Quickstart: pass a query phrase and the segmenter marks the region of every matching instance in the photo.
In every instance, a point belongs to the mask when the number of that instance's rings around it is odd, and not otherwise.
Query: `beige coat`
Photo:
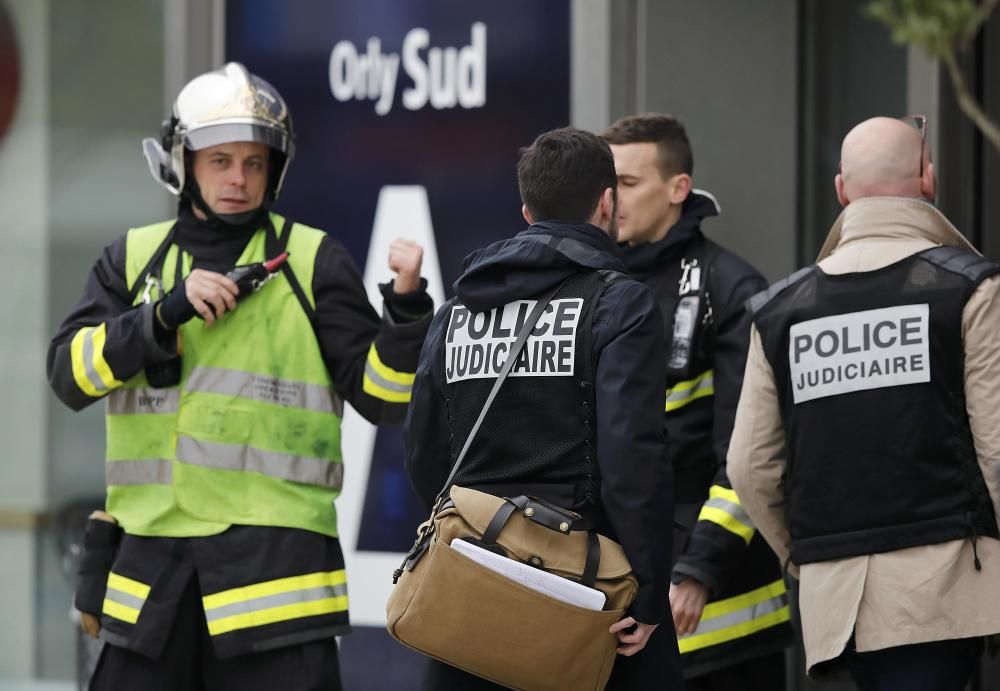
[[[975,571],[971,541],[963,540],[884,553],[802,565],[800,572],[800,606],[807,667],[839,656],[854,631],[857,651],[869,651],[902,645],[1000,633],[1000,541],[981,537],[977,547],[983,570]],[[728,456],[728,471],[732,484],[752,520],[784,563],[790,551],[781,477],[786,463],[785,439],[772,370],[763,353],[760,336],[754,328],[740,403]],[[835,223],[819,257],[819,265],[827,274],[872,271],[935,245],[971,246],[934,206],[911,198],[866,198],[849,204]],[[967,407],[978,457],[998,518],[1000,514],[1000,278],[992,277],[981,284],[963,309],[963,327]]]

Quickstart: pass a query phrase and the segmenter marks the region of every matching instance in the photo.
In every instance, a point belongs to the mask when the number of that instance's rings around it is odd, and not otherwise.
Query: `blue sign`
[[[569,124],[570,0],[295,0],[228,0],[226,7],[226,58],[240,62],[275,86],[287,101],[296,130],[296,152],[276,208],[293,219],[323,229],[344,244],[364,274],[369,294],[375,298],[375,280],[387,278],[385,250],[393,237],[411,237],[425,246],[424,274],[437,304],[450,295],[465,256],[488,243],[514,235],[525,227],[516,179],[517,152],[544,131]],[[376,432],[348,409],[344,422],[345,485],[337,504],[351,594],[351,618],[357,631],[342,642],[344,683],[350,689],[356,672],[364,688],[390,687],[389,669],[409,680],[398,688],[412,688],[419,658],[389,640],[382,626],[391,573],[414,540],[416,526],[428,517],[410,489],[402,467],[401,431],[383,427]]]
[[[324,229],[343,242],[360,266],[364,266],[379,191],[386,185],[420,185],[426,188],[447,293],[460,272],[463,257],[483,244],[512,235],[523,227],[515,175],[517,152],[542,132],[569,123],[569,0],[298,0],[290,4],[265,0],[228,0],[226,23],[226,58],[243,62],[250,70],[274,84],[289,105],[297,131],[297,151],[277,208],[304,222]]]

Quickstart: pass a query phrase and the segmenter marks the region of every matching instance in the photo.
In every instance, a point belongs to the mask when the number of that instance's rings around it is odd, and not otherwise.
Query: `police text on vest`
[[[789,357],[795,405],[818,398],[871,389],[930,382],[928,329],[929,317],[929,304],[916,304],[857,312],[810,320],[793,325],[790,329]]]
[[[452,308],[445,341],[445,359],[446,379],[448,383],[477,378],[497,378],[522,327],[536,301],[516,301],[488,311],[475,313],[460,305]],[[508,376],[570,376],[574,375],[575,337],[583,305],[582,298],[553,300],[544,310]]]

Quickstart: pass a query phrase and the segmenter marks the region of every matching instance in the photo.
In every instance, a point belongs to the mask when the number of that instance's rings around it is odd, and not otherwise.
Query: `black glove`
[[[84,613],[99,614],[102,610],[105,597],[108,575],[111,569],[123,531],[116,523],[92,517],[88,519],[83,542],[83,548],[78,575],[78,583],[74,603],[77,610]]]
[[[185,323],[197,316],[197,312],[186,296],[185,284],[182,282],[156,304],[155,313],[158,325],[168,330],[175,330]]]

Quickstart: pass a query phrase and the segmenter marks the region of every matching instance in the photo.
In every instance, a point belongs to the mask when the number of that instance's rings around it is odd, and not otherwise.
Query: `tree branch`
[[[950,80],[955,91],[959,106],[965,115],[970,118],[997,150],[1000,151],[1000,128],[982,108],[969,89],[957,60],[953,46],[945,45],[940,56],[947,68]],[[992,4],[996,4],[996,0],[991,0]]]
[[[981,27],[988,19],[1000,0],[983,0],[970,20],[967,25],[958,36],[958,47],[960,52],[964,52],[971,46]]]

